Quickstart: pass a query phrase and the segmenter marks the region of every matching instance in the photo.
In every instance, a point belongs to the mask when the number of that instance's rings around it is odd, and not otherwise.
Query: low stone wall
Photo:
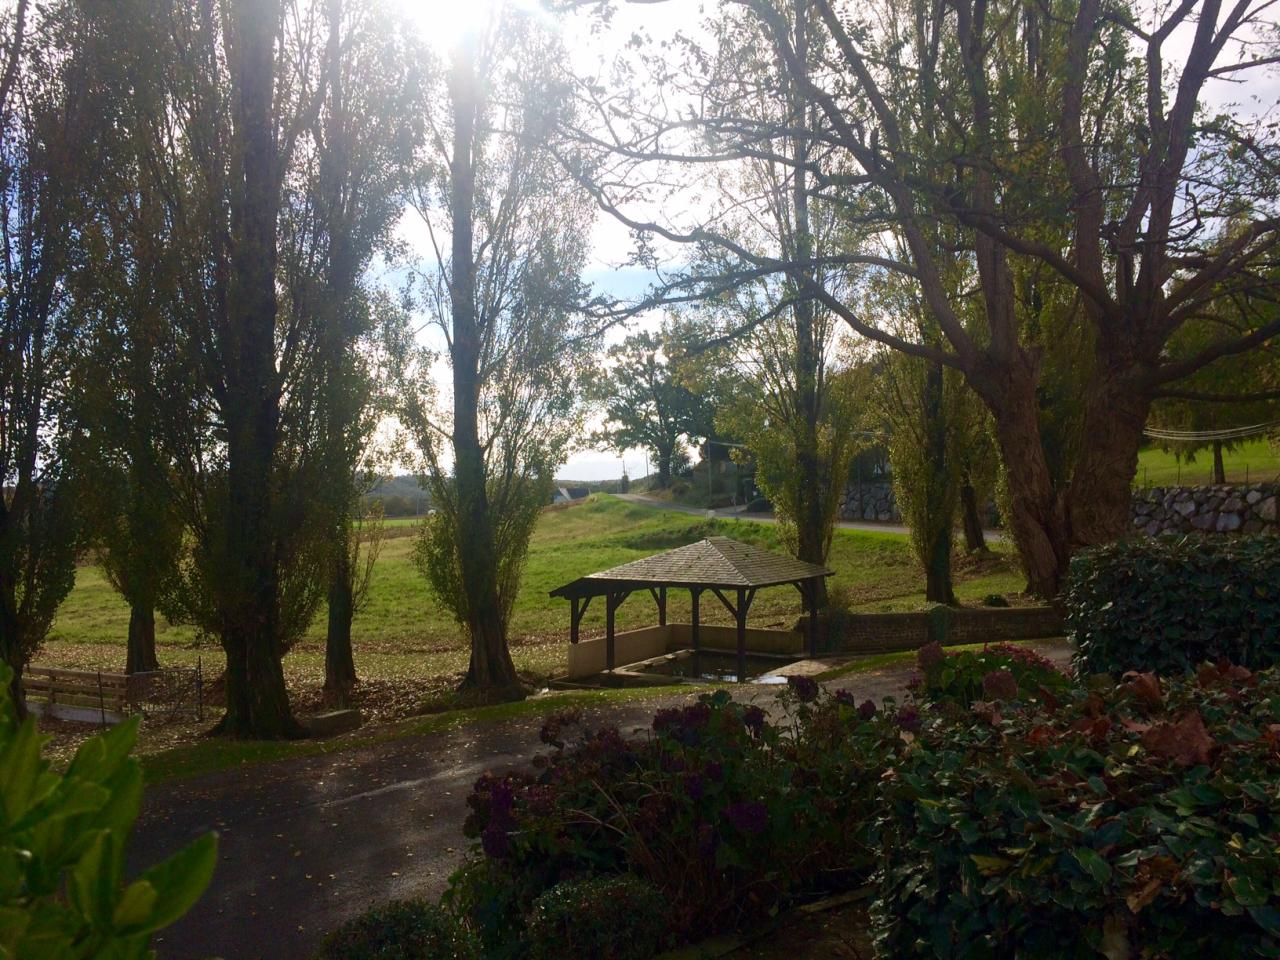
[[[620,667],[681,649],[686,649],[692,646],[692,627],[686,623],[673,623],[666,626],[653,626],[615,633],[615,666]],[[567,677],[578,680],[606,670],[607,651],[604,636],[569,645]],[[804,649],[804,636],[798,632],[757,628],[747,628],[746,633],[746,649],[750,653],[791,654],[799,655]],[[700,648],[721,651],[737,651],[737,632],[734,626],[700,624]]]
[[[850,483],[845,489],[840,508],[840,519],[847,521],[902,522],[898,511],[892,485],[884,482]]]
[[[852,614],[845,620],[838,648],[841,652],[871,653],[894,652],[917,649],[935,640],[948,645],[1050,638],[1063,635],[1064,627],[1060,614],[1051,607],[1002,608],[938,608],[921,612]]]
[[[1277,503],[1280,496],[1280,483],[1153,488],[1134,492],[1133,500],[1133,525],[1136,531],[1149,535],[1172,532],[1239,533],[1280,532],[1280,523],[1277,519]]]

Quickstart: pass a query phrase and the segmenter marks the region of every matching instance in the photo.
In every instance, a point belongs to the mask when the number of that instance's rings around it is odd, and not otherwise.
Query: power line
[[[1270,422],[1241,427],[1200,431],[1182,431],[1145,427],[1143,431],[1145,436],[1156,440],[1199,442],[1243,439],[1267,433],[1280,426],[1280,420],[1275,420]]]

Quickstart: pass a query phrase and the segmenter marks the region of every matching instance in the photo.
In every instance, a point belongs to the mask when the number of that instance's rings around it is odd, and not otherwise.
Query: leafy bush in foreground
[[[1083,552],[1073,559],[1064,599],[1067,627],[1077,643],[1076,667],[1083,673],[1150,671],[1159,673],[1190,672],[1203,662],[1224,659],[1256,670],[1280,663],[1280,536],[1261,535],[1248,537],[1171,536],[1123,541]]]
[[[458,874],[448,899],[480,932],[487,956],[518,956],[538,899],[562,882],[593,874],[638,876],[658,891],[666,902],[674,939],[698,938],[764,914],[795,897],[843,887],[864,875],[871,862],[867,831],[876,781],[889,753],[903,745],[896,722],[878,716],[873,704],[856,705],[845,698],[817,698],[817,684],[797,679],[789,697],[790,723],[774,726],[758,707],[733,703],[726,691],[707,695],[691,706],[658,711],[647,739],[626,739],[613,727],[588,732],[568,746],[565,733],[577,717],[553,716],[542,735],[555,751],[537,759],[537,773],[482,777],[471,797],[467,833],[478,841],[475,860]]]
[[[18,725],[10,698],[10,668],[0,663],[0,957],[49,960],[140,960],[151,956],[150,937],[185,914],[208,886],[216,861],[216,838],[211,833],[126,885],[123,875],[124,841],[138,815],[143,785],[140,766],[128,756],[136,738],[137,720],[131,720],[83,743],[64,774],[53,773],[40,751],[47,738],[39,734],[33,717]]]
[[[1132,674],[1122,685],[1073,690],[1061,706],[1019,707],[1007,715],[1001,705],[981,704],[967,714],[944,710],[923,718],[918,735],[884,779],[880,797],[881,870],[873,916],[881,956],[955,958],[1232,958],[1280,956],[1280,671],[1257,674],[1224,664],[1164,686],[1153,674]]]
[[[581,880],[562,882],[544,893],[534,902],[528,926],[531,960],[647,960],[663,947],[667,936],[667,905],[658,891],[638,877],[623,875],[591,876]]]
[[[400,900],[380,905],[347,922],[326,937],[315,960],[477,960],[479,953],[474,941],[455,919],[435,904],[419,900]]]
[[[918,696],[935,703],[950,702],[966,708],[979,701],[1017,701],[1031,703],[1052,700],[1064,693],[1071,683],[1071,679],[1045,657],[1031,648],[1010,644],[993,644],[979,651],[947,651],[935,641],[917,652],[917,663],[921,674],[915,689]]]

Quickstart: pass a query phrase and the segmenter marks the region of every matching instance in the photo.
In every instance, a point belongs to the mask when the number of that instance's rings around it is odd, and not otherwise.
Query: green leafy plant
[[[904,744],[897,723],[869,703],[856,704],[846,695],[823,697],[814,681],[801,677],[783,697],[787,718],[774,724],[759,707],[733,702],[727,692],[705,695],[691,706],[659,710],[648,738],[628,739],[613,727],[577,732],[577,716],[552,717],[542,735],[554,751],[535,760],[536,773],[481,777],[468,801],[467,834],[476,840],[472,861],[455,877],[447,901],[479,931],[487,957],[518,956],[541,897],[559,884],[589,875],[636,875],[659,892],[667,905],[669,927],[675,941],[695,939],[764,915],[797,898],[840,889],[863,878],[873,861],[868,833],[876,781],[889,756]]]
[[[423,900],[400,900],[380,905],[344,924],[326,937],[315,960],[478,960],[479,954],[475,941],[456,919],[436,905]]]
[[[1074,559],[1064,600],[1067,626],[1077,645],[1076,665],[1083,672],[1152,671],[1162,673],[1194,671],[1202,662],[1223,658],[1256,670],[1280,662],[1280,538],[1269,535],[1228,537],[1174,536],[1119,542],[1082,553]]]
[[[647,960],[662,949],[667,936],[667,906],[659,891],[633,874],[591,877],[559,883],[541,895],[534,903],[528,923],[529,960]]]
[[[1059,705],[979,705],[967,712],[943,706],[924,715],[912,744],[880,785],[880,867],[873,921],[879,955],[900,958],[1108,958],[1112,960],[1280,957],[1280,671],[1258,674],[1225,664],[1202,667],[1196,676],[1164,683],[1152,674],[1135,674],[1120,685],[1098,682],[1090,688],[1072,688]]]
[[[216,862],[216,837],[210,833],[129,883],[124,879],[124,842],[139,812],[142,789],[142,769],[129,755],[136,738],[137,720],[129,721],[83,743],[64,774],[53,773],[40,751],[46,738],[38,733],[33,717],[19,724],[9,697],[11,675],[7,666],[0,665],[0,957],[41,960],[139,960],[153,956],[149,947],[151,936],[183,916],[207,888]]]
[[[917,652],[917,661],[921,674],[914,687],[919,697],[932,702],[952,702],[967,708],[979,701],[1016,701],[1032,703],[1050,700],[1063,694],[1072,681],[1049,660],[1030,648],[1009,644],[990,645],[981,650],[948,652],[935,641]]]

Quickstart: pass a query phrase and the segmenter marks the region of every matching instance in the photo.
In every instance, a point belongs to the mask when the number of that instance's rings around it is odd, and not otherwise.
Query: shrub
[[[379,905],[339,927],[326,937],[315,960],[472,960],[479,957],[475,942],[453,917],[435,904],[419,900],[401,900]]]
[[[542,894],[534,903],[528,923],[529,960],[647,960],[662,949],[667,936],[666,905],[660,892],[634,875],[592,876],[580,880],[562,882]]]
[[[613,727],[586,732],[573,744],[566,743],[574,717],[551,717],[542,737],[555,751],[535,759],[537,773],[482,777],[468,801],[472,811],[465,829],[477,842],[472,863],[457,875],[448,897],[480,932],[487,955],[510,956],[502,947],[519,939],[536,901],[559,883],[589,874],[635,874],[656,889],[668,904],[673,938],[699,937],[766,913],[794,897],[842,887],[863,874],[872,861],[867,835],[875,783],[887,754],[903,745],[896,726],[868,704],[860,706],[843,697],[809,700],[808,689],[784,693],[789,720],[775,726],[758,707],[734,703],[726,692],[705,695],[692,706],[658,711],[647,739],[626,739]]]
[[[945,708],[926,713],[911,748],[881,784],[881,864],[873,921],[879,954],[896,957],[1163,958],[1280,956],[1280,670],[1257,675],[1223,664],[1166,685],[1151,674],[1133,675],[1122,685],[1071,690],[1060,706]]]
[[[129,755],[136,738],[137,720],[129,721],[84,742],[63,775],[52,772],[40,749],[47,738],[38,735],[33,717],[18,725],[10,697],[11,668],[0,662],[0,958],[146,958],[151,936],[185,914],[208,886],[216,861],[216,837],[210,833],[127,884],[123,875],[124,843],[138,814],[142,790],[142,769]]]
[[[1077,667],[1086,672],[1151,671],[1161,673],[1192,671],[1201,663],[1222,658],[1256,669],[1280,662],[1280,537],[1264,535],[1251,537],[1165,537],[1121,542],[1083,552],[1073,560],[1064,599],[1068,628],[1077,643]]]
[[[930,702],[951,702],[967,708],[977,701],[1018,701],[1027,702],[1050,701],[1063,694],[1071,680],[1050,661],[1033,649],[1011,644],[988,645],[982,651],[947,651],[935,641],[917,652],[917,662],[921,673],[917,694]]]

